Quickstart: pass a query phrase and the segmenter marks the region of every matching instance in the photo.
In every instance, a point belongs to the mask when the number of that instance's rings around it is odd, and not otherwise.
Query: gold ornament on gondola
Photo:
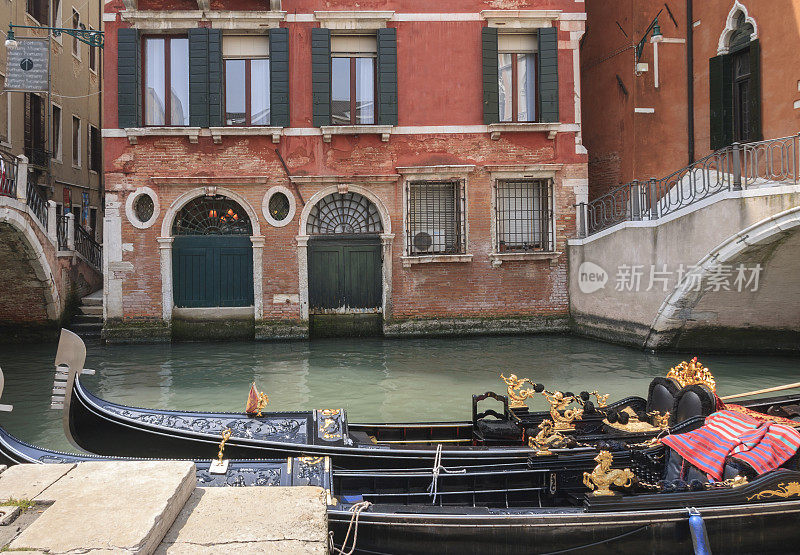
[[[629,469],[612,469],[613,457],[609,451],[600,451],[595,459],[598,463],[591,473],[583,472],[583,483],[591,490],[593,490],[592,496],[607,496],[615,494],[609,489],[612,485],[620,487],[630,487],[635,476],[633,472]]]
[[[501,372],[501,379],[507,384],[507,393],[510,408],[521,408],[526,407],[526,399],[531,398],[537,394],[532,388],[524,389],[520,389],[526,384],[533,385],[533,382],[527,378],[520,379],[515,374],[511,374],[509,377],[505,377]]]
[[[262,417],[262,410],[266,407],[269,402],[269,399],[266,393],[257,391],[255,382],[252,382],[245,410],[246,414],[255,414],[256,417]]]
[[[597,390],[590,392],[590,395],[594,395],[596,398],[598,407],[605,408],[607,404],[610,394],[605,394],[601,395]]]
[[[542,394],[551,405],[550,412],[550,416],[554,423],[556,431],[571,431],[575,429],[573,422],[582,418],[583,412],[583,408],[567,409],[570,404],[576,400],[576,396],[566,396],[560,391],[553,392],[543,391]]]
[[[223,465],[223,455],[224,449],[226,442],[230,439],[232,432],[231,428],[226,428],[222,433],[222,439],[219,445],[219,450],[217,460],[218,458],[218,464]]]
[[[682,363],[670,369],[666,376],[667,378],[671,378],[677,381],[681,387],[685,387],[697,384],[707,386],[712,392],[716,392],[716,383],[714,378],[709,369],[705,367],[698,361],[696,356],[689,362],[683,361]]]
[[[666,412],[663,414],[658,411],[653,411],[647,414],[652,417],[653,426],[664,430],[669,428],[669,424],[670,412]]]
[[[529,448],[536,449],[536,456],[544,456],[553,454],[549,448],[560,448],[566,445],[566,438],[561,434],[555,431],[554,424],[551,420],[544,420],[538,425],[539,431],[536,436],[530,437],[528,442]]]

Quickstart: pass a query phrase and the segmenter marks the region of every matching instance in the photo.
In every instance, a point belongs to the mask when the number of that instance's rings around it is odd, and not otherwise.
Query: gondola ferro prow
[[[223,459],[223,455],[226,442],[230,439],[232,432],[231,428],[226,428],[222,433],[222,438],[219,447],[217,458],[213,460],[209,468],[209,472],[212,474],[227,474],[229,460]]]
[[[52,392],[51,409],[62,409],[62,423],[66,437],[74,447],[81,448],[72,436],[69,419],[69,411],[74,383],[78,373],[92,375],[95,371],[84,368],[86,356],[86,347],[82,339],[74,333],[62,328],[59,342],[54,362],[56,369]]]
[[[613,457],[609,451],[600,451],[595,460],[598,464],[591,473],[583,472],[583,482],[589,489],[593,491],[591,495],[596,496],[607,496],[614,495],[610,488],[612,485],[620,487],[630,487],[635,477],[634,473],[628,468],[623,469],[612,469]]]
[[[14,409],[12,405],[4,404],[0,404],[0,411],[5,412],[10,412]],[[2,398],[2,394],[4,389],[4,376],[2,371],[0,368],[0,398]]]

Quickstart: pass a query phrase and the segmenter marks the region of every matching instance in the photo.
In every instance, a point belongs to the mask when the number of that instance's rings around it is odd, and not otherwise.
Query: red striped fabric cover
[[[748,464],[759,474],[775,469],[792,457],[800,447],[800,433],[789,426],[760,421],[746,414],[725,410],[716,412],[707,417],[703,427],[695,431],[683,434],[667,436],[660,441],[676,451],[686,460],[704,472],[713,480],[721,480],[726,457],[731,456]]]

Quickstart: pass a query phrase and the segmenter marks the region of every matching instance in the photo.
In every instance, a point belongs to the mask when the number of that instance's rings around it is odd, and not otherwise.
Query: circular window
[[[154,210],[154,204],[152,198],[148,195],[140,195],[134,203],[134,212],[137,218],[141,222],[147,222],[152,217]]]
[[[272,225],[276,227],[282,227],[288,224],[293,218],[295,214],[295,202],[293,194],[286,187],[280,186],[275,186],[270,189],[265,196],[262,205],[263,214],[266,220]]]
[[[268,206],[270,215],[277,221],[280,222],[284,220],[288,217],[290,209],[290,205],[288,197],[283,192],[277,192],[269,198]]]
[[[154,224],[159,215],[159,205],[156,193],[148,187],[142,187],[130,194],[126,200],[125,206],[127,218],[133,226],[140,229],[148,228]]]

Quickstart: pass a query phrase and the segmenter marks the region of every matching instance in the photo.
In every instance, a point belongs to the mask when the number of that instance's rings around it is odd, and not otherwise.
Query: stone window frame
[[[125,211],[129,222],[137,229],[146,229],[152,227],[157,220],[160,214],[160,206],[157,194],[154,190],[148,187],[140,187],[130,194],[128,196],[125,203]],[[140,221],[137,216],[135,210],[135,204],[139,197],[144,196],[149,196],[153,202],[154,208],[150,219],[145,222]]]
[[[395,16],[395,11],[385,11],[373,10],[369,11],[345,10],[337,11],[314,11],[314,19],[319,22],[321,28],[328,28],[334,33],[343,35],[350,34],[363,34],[385,28],[388,22]],[[328,125],[320,127],[324,142],[330,143],[332,135],[344,135],[375,134],[380,136],[382,142],[388,142],[392,129],[391,125],[374,124]],[[374,77],[377,84],[378,77],[376,73]],[[375,114],[377,118],[377,105]],[[376,94],[376,104],[378,99]]]
[[[491,213],[490,222],[491,250],[488,257],[493,268],[498,268],[506,261],[525,261],[554,260],[560,257],[563,253],[556,250],[550,251],[522,252],[499,252],[497,241],[497,186],[498,182],[510,180],[520,180],[549,179],[552,184],[552,196],[553,204],[551,222],[553,233],[552,243],[555,249],[558,243],[558,230],[556,225],[559,215],[557,199],[563,164],[531,164],[529,165],[492,165],[484,167],[490,176],[491,188]]]
[[[262,214],[267,222],[274,227],[284,227],[293,221],[296,214],[296,201],[294,195],[291,190],[281,185],[277,185],[272,187],[268,190],[263,198],[262,205]],[[289,212],[285,219],[278,221],[273,218],[269,211],[269,203],[272,197],[277,193],[281,193],[285,195],[289,202]]]
[[[749,13],[746,6],[737,0],[735,0],[733,5],[727,16],[724,30],[720,36],[718,44],[717,55],[722,55],[730,53],[730,42],[731,38],[737,29],[737,17],[740,12],[744,14],[745,21],[753,26],[753,32],[751,35],[751,41],[758,39],[758,27],[755,19]]]
[[[405,270],[417,264],[440,263],[471,263],[474,255],[470,252],[469,229],[469,177],[475,170],[475,165],[443,165],[441,166],[424,166],[398,167],[397,171],[401,176],[400,184],[403,192],[403,253],[401,257],[402,266]],[[409,185],[416,181],[446,181],[448,180],[458,180],[462,181],[464,205],[461,216],[463,220],[464,238],[463,236],[464,250],[463,254],[447,254],[413,255],[409,253],[406,238],[408,231],[407,227],[409,194]]]

